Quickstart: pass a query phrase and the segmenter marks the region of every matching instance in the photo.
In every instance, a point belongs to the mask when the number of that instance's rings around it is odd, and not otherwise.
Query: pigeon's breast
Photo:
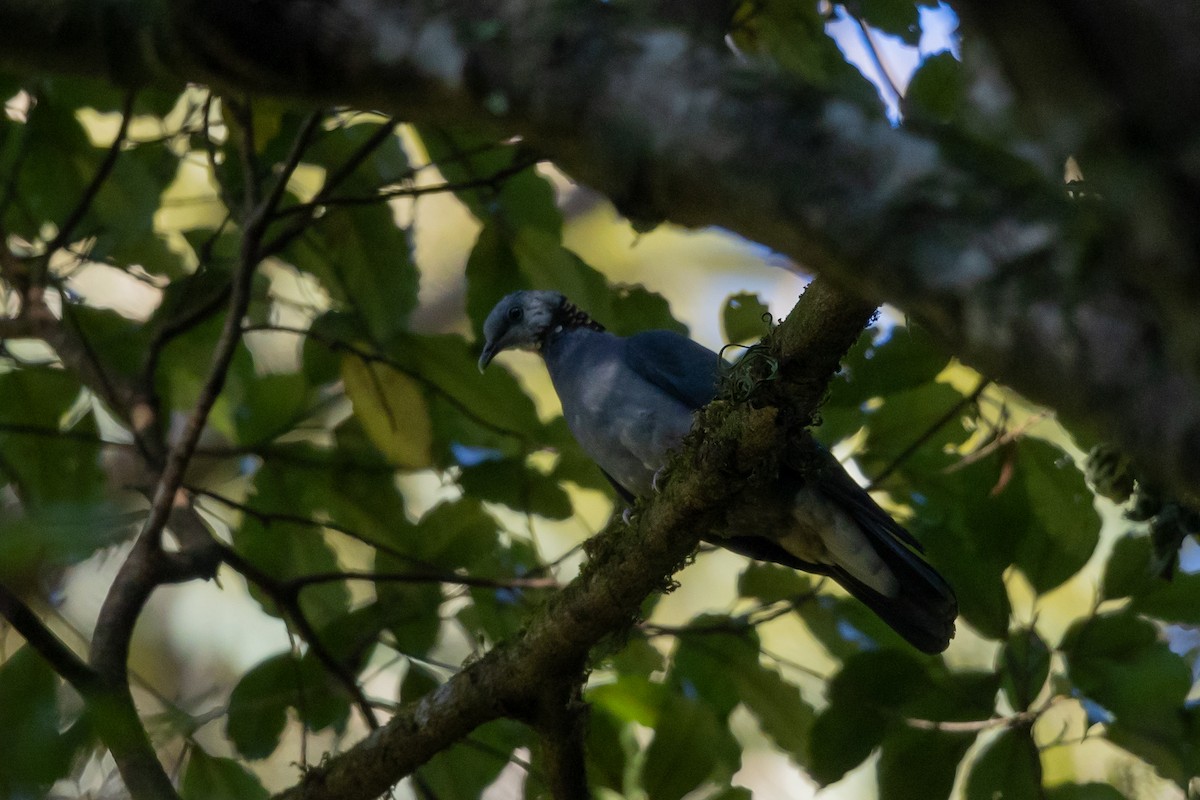
[[[692,411],[629,368],[624,359],[623,340],[606,333],[587,330],[569,331],[543,353],[569,427],[582,448],[600,467],[629,492],[639,496],[650,491],[653,475],[665,462],[668,452],[676,447],[691,427]]]

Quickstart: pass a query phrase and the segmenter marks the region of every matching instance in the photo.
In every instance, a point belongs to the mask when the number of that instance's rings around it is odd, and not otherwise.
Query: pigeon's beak
[[[493,342],[488,341],[485,345],[478,361],[479,372],[483,373],[496,354],[497,350]]]

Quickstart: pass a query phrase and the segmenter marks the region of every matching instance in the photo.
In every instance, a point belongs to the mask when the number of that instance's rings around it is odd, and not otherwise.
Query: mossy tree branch
[[[0,64],[15,69],[81,72],[127,85],[199,81],[243,93],[265,93],[301,101],[384,109],[412,122],[459,124],[520,134],[575,177],[606,194],[633,219],[723,226],[795,258],[860,295],[891,301],[919,319],[971,366],[1057,410],[1068,420],[1121,442],[1149,474],[1186,497],[1200,495],[1200,360],[1194,358],[1200,338],[1200,284],[1187,279],[1197,259],[1190,194],[1176,191],[1182,162],[1132,148],[1136,180],[1102,205],[1069,202],[1061,188],[1062,138],[1027,137],[1019,154],[969,131],[893,129],[879,113],[732,57],[696,20],[654,18],[653,14],[683,14],[678,3],[635,14],[604,4],[564,5],[553,0],[454,0],[436,3],[365,0],[150,3],[50,1],[0,5]],[[1142,118],[1154,110],[1125,70],[1101,80],[1106,92]],[[1056,123],[1081,142],[1111,129],[1087,107],[1072,105]],[[1140,30],[1171,31],[1161,20],[1183,5],[1124,4]],[[1200,86],[1196,58],[1171,63],[1175,85]],[[1047,69],[1075,69],[1051,41],[1035,48]],[[1088,9],[1064,1],[1062,15],[1075,21]],[[1094,44],[1107,28],[1085,25]]]
[[[784,414],[779,407],[715,403],[700,412],[692,434],[674,459],[670,477],[660,494],[638,503],[630,526],[616,519],[589,544],[589,561],[580,576],[536,611],[521,636],[501,644],[421,700],[403,707],[389,723],[354,747],[310,771],[299,785],[278,795],[278,800],[357,800],[377,796],[436,754],[486,721],[505,716],[545,727],[547,702],[561,704],[563,686],[574,686],[596,648],[616,639],[633,624],[647,595],[668,588],[671,577],[691,556],[702,533],[745,499],[737,492],[747,479],[742,465],[772,460],[779,444],[796,433],[786,426],[803,424],[815,408],[840,359],[868,322],[875,308],[818,280],[767,340],[770,355],[789,378],[775,387],[775,401],[789,406]]]

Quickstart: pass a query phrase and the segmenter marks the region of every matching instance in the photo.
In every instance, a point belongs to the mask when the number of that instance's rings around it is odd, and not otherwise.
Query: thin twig
[[[309,586],[333,582],[364,581],[382,583],[404,583],[419,584],[438,583],[499,590],[522,589],[557,589],[561,585],[555,578],[517,577],[502,579],[486,578],[445,572],[425,573],[375,572],[367,571],[333,571],[335,572],[313,573],[284,581],[281,585],[293,591],[298,591]]]
[[[203,488],[187,486],[188,490],[197,496],[208,498],[226,507],[248,515],[267,527],[275,523],[291,524],[335,531],[400,561],[431,570],[437,569],[433,565],[408,555],[386,543],[378,542],[352,529],[332,521],[320,521],[301,515],[284,512],[266,511]]]
[[[1023,436],[1028,429],[1053,415],[1052,411],[1044,410],[1032,415],[1020,425],[1005,432],[995,437],[979,448],[964,456],[958,461],[944,468],[942,474],[950,474],[958,471],[986,457],[1001,447]]]
[[[97,689],[97,677],[94,671],[50,630],[24,602],[4,585],[0,583],[0,613],[25,640],[34,649],[50,664],[54,671],[74,687],[85,698]]]
[[[397,118],[391,118],[364,141],[354,153],[335,170],[327,176],[321,188],[316,194],[311,202],[315,207],[330,197],[333,193],[373,152],[393,135],[400,122]],[[310,215],[296,221],[263,245],[261,250],[263,257],[274,255],[286,247],[298,236],[305,231],[312,221]]]
[[[272,189],[244,224],[240,259],[230,298],[228,314],[214,353],[208,375],[180,439],[168,453],[152,499],[149,514],[129,554],[114,579],[100,610],[89,662],[106,686],[109,702],[96,717],[106,726],[118,726],[106,741],[130,793],[137,800],[178,796],[146,735],[133,702],[127,678],[129,644],[136,621],[154,589],[163,583],[190,579],[215,570],[214,550],[183,549],[170,554],[161,547],[162,531],[174,516],[187,523],[188,539],[205,538],[210,546],[217,543],[204,532],[202,520],[195,519],[190,497],[179,488],[210,411],[222,389],[241,335],[242,320],[249,306],[252,275],[260,259],[259,249],[264,228],[303,152],[320,116],[315,113],[298,137]],[[243,144],[253,149],[252,140]]]
[[[859,28],[865,43],[866,49],[872,60],[880,76],[894,97],[897,104],[903,102],[903,94],[899,89],[882,58],[874,41],[870,28],[860,16],[848,12]]]
[[[1007,727],[1011,728],[1029,724],[1035,721],[1045,709],[1031,709],[1008,716],[991,718],[984,720],[960,721],[939,721],[911,718],[904,718],[905,724],[915,729],[936,731],[952,733],[976,733],[998,727]]]
[[[873,479],[868,486],[868,490],[872,490],[877,487],[883,482],[942,428],[956,417],[966,408],[977,401],[980,396],[990,383],[989,379],[981,377],[977,386],[970,394],[964,396],[935,421],[918,437],[912,442],[883,469]]]
[[[261,256],[259,248],[268,221],[319,122],[320,114],[314,113],[299,134],[271,190],[251,214],[244,225],[239,266],[232,286],[227,317],[217,342],[208,375],[191,414],[177,443],[172,447],[152,501],[151,510],[141,536],[157,539],[165,525],[188,464],[203,431],[208,415],[224,387],[230,365],[242,336],[243,318],[250,304],[252,277]],[[254,145],[251,140],[244,145],[252,150]]]
[[[363,715],[366,721],[373,731],[380,726],[372,706],[352,672],[326,648],[299,603],[298,588],[294,589],[269,575],[228,546],[219,545],[224,562],[267,593],[279,608],[296,627],[298,633],[308,644],[313,655],[343,686]]]
[[[47,247],[43,256],[45,266],[48,267],[51,257],[69,242],[74,231],[88,211],[114,167],[124,145],[131,120],[136,93],[131,90],[126,94],[122,107],[122,119],[117,133],[102,162],[72,211],[60,226],[57,234]]]
[[[301,213],[310,214],[321,207],[342,206],[371,205],[397,198],[414,198],[432,194],[463,191],[482,188],[498,189],[505,180],[537,165],[541,159],[531,158],[521,159],[491,175],[457,182],[444,182],[437,184],[390,189],[380,189],[376,194],[363,196],[347,196],[329,197],[320,201],[315,200],[294,205],[280,211],[278,216],[282,217]]]
[[[472,409],[424,375],[401,364],[394,359],[376,351],[368,350],[346,341],[325,335],[308,328],[269,324],[245,325],[243,332],[267,332],[286,333],[304,337],[322,344],[332,352],[343,352],[354,356],[367,363],[378,363],[389,367],[420,383],[428,389],[436,393],[462,414],[483,427],[516,438],[524,444],[528,444],[528,437],[522,432],[502,426],[480,416]]]

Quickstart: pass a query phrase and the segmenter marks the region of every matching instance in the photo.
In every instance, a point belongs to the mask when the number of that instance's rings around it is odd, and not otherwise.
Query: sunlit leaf
[[[431,464],[432,432],[427,405],[419,383],[408,375],[386,364],[366,361],[352,354],[342,360],[342,377],[357,417],[374,445],[398,468],[421,468]]]

